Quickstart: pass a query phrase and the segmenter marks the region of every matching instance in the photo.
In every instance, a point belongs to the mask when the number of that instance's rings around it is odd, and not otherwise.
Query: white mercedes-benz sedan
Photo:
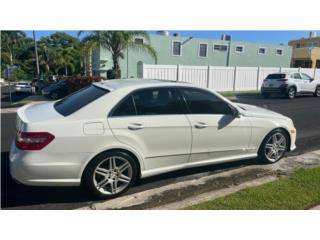
[[[97,82],[59,101],[24,106],[17,111],[17,133],[10,152],[10,169],[12,177],[22,184],[38,186],[72,186],[83,185],[99,198],[115,197],[127,190],[137,179],[180,169],[258,157],[262,162],[273,163],[281,159],[287,151],[295,150],[296,130],[291,119],[278,113],[254,106],[234,103],[214,92],[190,84],[156,80],[147,80],[129,79]]]

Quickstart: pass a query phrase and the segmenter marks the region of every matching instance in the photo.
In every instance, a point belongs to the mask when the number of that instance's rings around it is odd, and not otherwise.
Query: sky
[[[182,36],[190,37],[214,39],[220,39],[222,34],[227,34],[232,36],[232,40],[238,41],[253,42],[261,43],[280,44],[287,44],[290,40],[297,39],[304,37],[308,37],[310,31],[198,31],[200,30],[192,31],[175,31],[171,30],[170,34],[174,33],[178,33]],[[38,39],[44,36],[47,36],[57,31],[36,31],[36,38]],[[73,36],[77,38],[78,31],[64,31]],[[32,37],[32,31],[25,31],[28,37]],[[155,34],[157,31],[147,31],[151,34]],[[317,36],[320,36],[320,30],[315,32],[317,32]]]

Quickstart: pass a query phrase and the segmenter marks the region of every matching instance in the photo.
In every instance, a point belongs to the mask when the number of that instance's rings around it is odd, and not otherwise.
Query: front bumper
[[[81,176],[84,168],[88,160],[92,157],[92,153],[51,153],[40,151],[24,151],[16,148],[15,144],[13,141],[10,151],[10,174],[14,180],[25,185],[38,186],[79,186],[81,181]]]

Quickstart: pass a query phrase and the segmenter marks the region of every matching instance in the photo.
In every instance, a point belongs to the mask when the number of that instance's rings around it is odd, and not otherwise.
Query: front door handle
[[[133,124],[129,124],[128,129],[131,130],[139,130],[144,128],[145,127],[141,124],[137,123],[131,123]]]
[[[205,128],[209,126],[207,124],[202,122],[199,122],[195,124],[195,128],[196,128],[200,129]]]

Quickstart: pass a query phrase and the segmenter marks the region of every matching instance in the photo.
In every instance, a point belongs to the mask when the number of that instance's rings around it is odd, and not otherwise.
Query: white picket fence
[[[208,66],[196,66],[174,65],[162,65],[140,64],[138,71],[138,77],[148,79],[158,79],[165,80],[189,82],[199,86],[204,87],[218,91],[238,91],[259,90],[265,77],[269,74],[279,72],[292,72],[297,71],[308,74],[312,77],[319,79],[320,77],[320,69],[291,68],[275,67],[270,68],[268,67],[230,67]]]

